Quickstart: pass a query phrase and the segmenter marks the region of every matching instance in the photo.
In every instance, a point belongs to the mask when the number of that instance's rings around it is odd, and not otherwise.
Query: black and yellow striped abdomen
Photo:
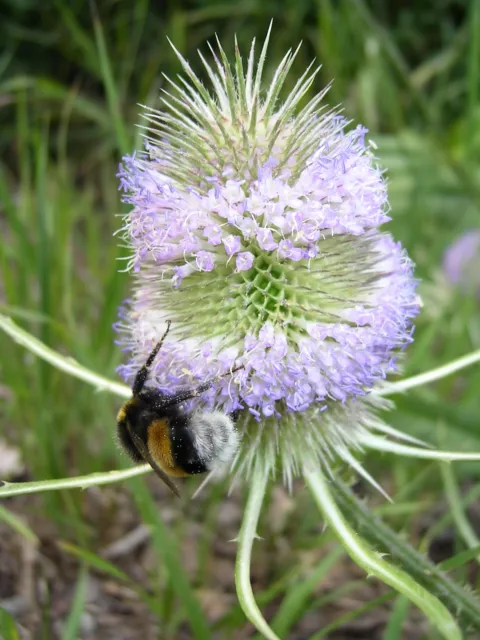
[[[151,391],[145,399],[140,396],[134,397],[125,403],[118,413],[117,418],[117,431],[120,442],[133,461],[138,462],[144,461],[144,457],[132,437],[131,433],[139,439],[157,465],[167,474],[174,477],[182,477],[206,472],[208,468],[198,454],[195,444],[195,435],[190,427],[189,416],[185,415],[177,406],[161,408],[161,401],[155,406],[154,398]]]

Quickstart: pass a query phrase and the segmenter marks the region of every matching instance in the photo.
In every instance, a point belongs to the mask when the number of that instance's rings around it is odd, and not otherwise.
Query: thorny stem
[[[339,541],[356,564],[364,569],[369,576],[373,575],[409,598],[416,606],[420,608],[430,621],[447,640],[462,640],[461,632],[455,621],[445,606],[433,595],[423,587],[407,573],[385,561],[381,555],[375,551],[350,527],[332,495],[328,481],[320,469],[312,468],[305,468],[304,475],[307,483],[318,506],[326,522],[331,528]]]
[[[279,640],[264,618],[255,600],[251,584],[250,572],[252,547],[254,540],[257,536],[257,524],[265,495],[268,479],[268,471],[258,464],[254,470],[250,485],[250,491],[244,513],[241,527],[238,538],[238,545],[235,576],[236,589],[240,604],[246,616],[263,636],[269,640]]]
[[[476,629],[480,629],[480,604],[476,597],[454,581],[443,571],[428,559],[426,555],[419,552],[404,540],[358,498],[350,490],[339,478],[333,478],[331,486],[335,501],[342,510],[355,530],[361,533],[371,544],[388,553],[391,557],[397,563],[423,586],[436,596],[466,625],[470,625]]]
[[[3,329],[14,341],[57,368],[93,386],[100,391],[108,391],[120,397],[129,398],[132,394],[131,389],[127,386],[116,382],[102,376],[81,365],[72,358],[64,356],[46,345],[31,334],[18,326],[12,319],[0,313],[0,329]]]
[[[153,470],[149,465],[141,465],[122,470],[111,471],[103,473],[93,473],[88,475],[57,479],[38,481],[13,483],[0,481],[0,498],[10,497],[18,495],[75,488],[85,489],[89,487],[110,484],[123,481],[133,477],[145,474]]]

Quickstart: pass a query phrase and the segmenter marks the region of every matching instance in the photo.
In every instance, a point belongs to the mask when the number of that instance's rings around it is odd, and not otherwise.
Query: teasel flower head
[[[206,88],[177,50],[184,74],[177,82],[168,79],[159,110],[144,107],[146,149],[125,159],[120,171],[121,185],[131,209],[124,221],[123,235],[131,250],[129,266],[135,275],[132,298],[123,308],[117,327],[120,342],[130,356],[119,372],[130,382],[170,319],[173,326],[153,369],[152,382],[164,391],[176,392],[238,368],[193,402],[191,406],[214,407],[228,413],[240,410],[238,425],[242,441],[233,467],[240,476],[249,473],[258,462],[281,472],[287,483],[309,462],[331,465],[337,458],[356,466],[355,450],[361,448],[362,435],[389,428],[376,416],[377,400],[370,392],[396,370],[400,353],[412,339],[412,320],[419,310],[411,263],[401,245],[380,227],[390,219],[385,180],[363,126],[353,127],[337,110],[325,107],[325,90],[306,101],[318,71],[310,66],[281,101],[280,96],[296,52],[289,51],[280,63],[269,86],[262,84],[268,37],[256,62],[253,42],[245,64],[236,45],[233,65],[219,44],[210,61],[200,55],[209,84]]]

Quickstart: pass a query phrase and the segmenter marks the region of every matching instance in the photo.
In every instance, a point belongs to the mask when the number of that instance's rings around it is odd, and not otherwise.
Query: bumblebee
[[[182,391],[174,395],[169,395],[157,390],[145,388],[152,365],[170,329],[171,322],[168,320],[166,331],[136,375],[132,389],[132,398],[125,403],[117,414],[117,432],[120,443],[134,463],[147,462],[167,486],[178,496],[178,489],[170,477],[185,477],[210,471],[220,464],[228,463],[233,457],[238,447],[239,441],[238,433],[235,427],[235,415],[227,415],[218,411],[194,411],[190,413],[185,412],[183,405],[187,400],[197,397],[210,388],[223,376],[219,376],[193,389]]]

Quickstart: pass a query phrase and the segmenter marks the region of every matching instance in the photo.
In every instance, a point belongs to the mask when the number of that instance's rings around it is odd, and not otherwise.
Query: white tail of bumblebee
[[[199,456],[210,471],[229,464],[237,452],[239,445],[239,435],[231,417],[219,411],[205,412],[207,411],[197,411],[192,414],[190,422],[190,427],[193,434],[195,448]]]

